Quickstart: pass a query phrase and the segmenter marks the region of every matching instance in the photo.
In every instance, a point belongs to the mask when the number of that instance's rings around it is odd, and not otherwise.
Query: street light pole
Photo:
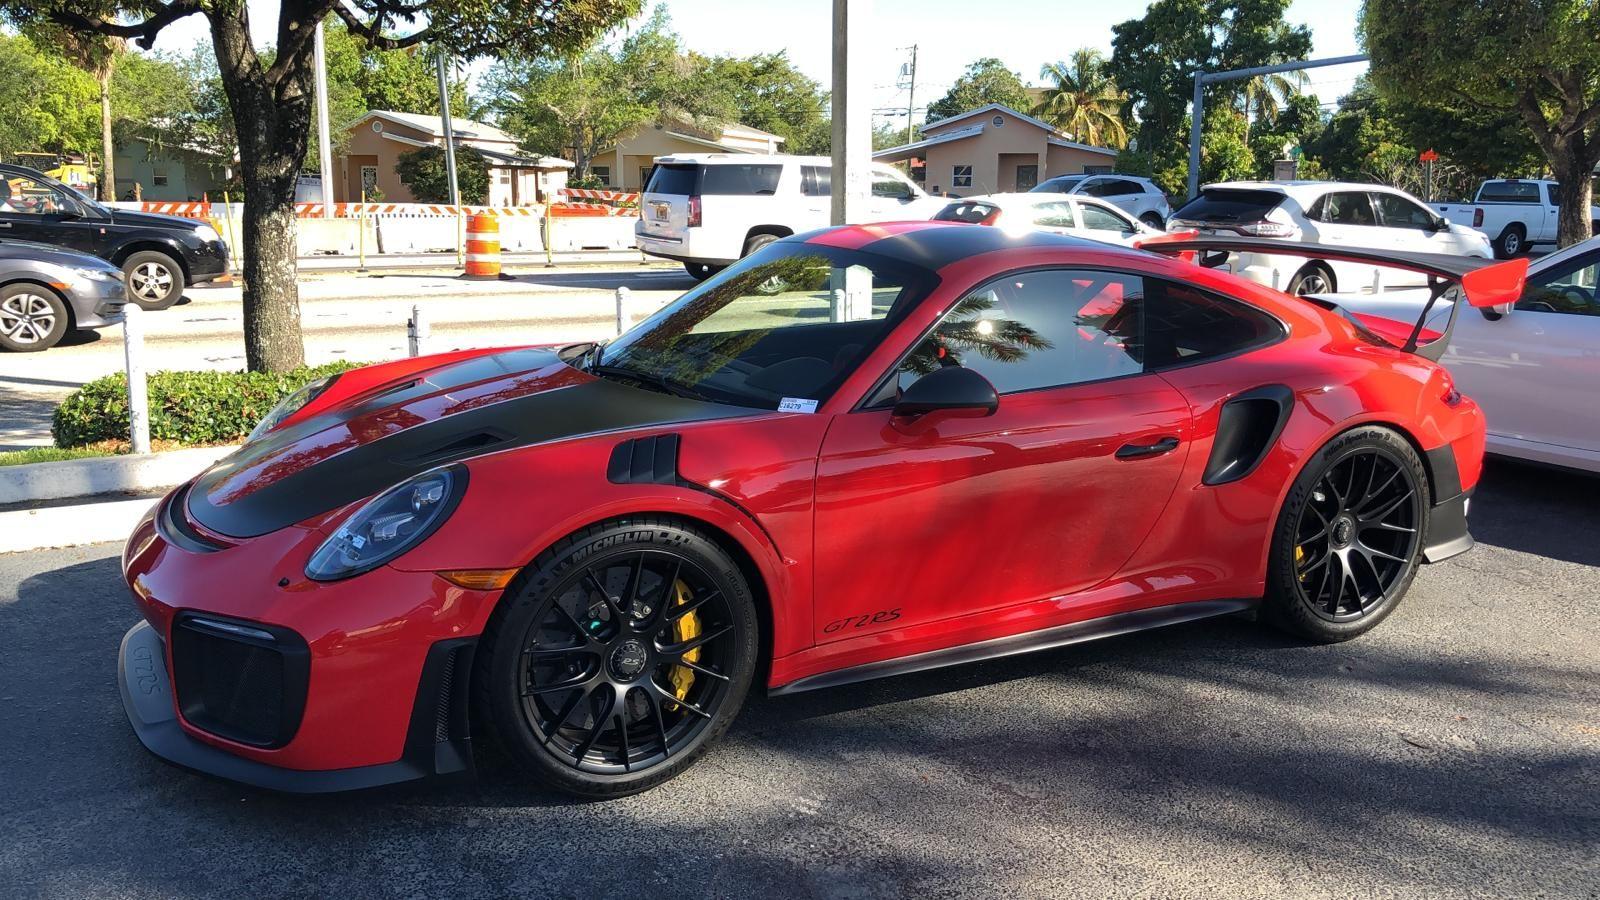
[[[831,225],[865,222],[869,214],[871,139],[871,109],[868,52],[871,0],[832,0],[832,82],[831,111],[832,120]]]
[[[459,194],[457,181],[454,139],[449,101],[445,54],[441,52],[437,57],[437,76],[444,141],[449,201],[452,206],[459,205]]]
[[[333,177],[325,53],[324,24],[320,21],[315,25],[314,40],[315,89],[318,127],[320,173],[320,188],[323,218],[332,218],[334,211]]]

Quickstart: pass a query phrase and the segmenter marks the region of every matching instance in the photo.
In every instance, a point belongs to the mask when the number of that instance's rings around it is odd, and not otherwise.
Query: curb
[[[178,485],[237,449],[236,445],[133,455],[123,455],[0,467],[0,505],[23,504],[107,494],[148,492]],[[0,524],[0,535],[8,531],[7,526]]]
[[[0,553],[20,552],[101,542],[125,540],[139,521],[160,498],[144,497],[134,499],[112,500],[65,506],[56,506],[0,512]]]

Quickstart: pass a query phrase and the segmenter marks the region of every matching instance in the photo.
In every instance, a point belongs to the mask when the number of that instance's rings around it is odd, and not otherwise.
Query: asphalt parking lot
[[[24,897],[352,896],[731,897],[1598,897],[1600,885],[1600,480],[1494,462],[1472,507],[1475,551],[1422,572],[1406,602],[1375,633],[1339,647],[1308,647],[1236,618],[750,705],[727,739],[687,775],[641,797],[578,804],[529,788],[492,760],[476,785],[310,800],[276,797],[208,780],[163,765],[143,751],[125,723],[114,679],[117,641],[136,616],[119,580],[113,544],[0,557],[0,768],[6,812],[0,819],[0,895]]]

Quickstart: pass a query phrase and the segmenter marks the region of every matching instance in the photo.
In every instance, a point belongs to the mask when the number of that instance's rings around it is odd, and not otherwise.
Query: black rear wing
[[[1437,301],[1451,288],[1459,287],[1468,304],[1481,309],[1514,303],[1523,293],[1529,262],[1526,258],[1498,262],[1484,258],[1425,253],[1418,253],[1235,236],[1205,235],[1193,231],[1152,236],[1136,243],[1139,248],[1156,253],[1187,256],[1210,268],[1224,263],[1230,253],[1260,253],[1369,264],[1427,274],[1430,295],[1401,350],[1437,361],[1447,346],[1459,305],[1452,305],[1449,322],[1440,337],[1419,349],[1418,343],[1428,316]]]

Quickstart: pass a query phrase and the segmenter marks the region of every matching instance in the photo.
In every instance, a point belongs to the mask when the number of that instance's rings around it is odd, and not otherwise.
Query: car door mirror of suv
[[[976,413],[982,416],[992,415],[998,409],[998,395],[992,384],[975,370],[955,365],[940,368],[920,378],[905,389],[893,409],[893,416],[900,418],[912,418],[939,411]]]

